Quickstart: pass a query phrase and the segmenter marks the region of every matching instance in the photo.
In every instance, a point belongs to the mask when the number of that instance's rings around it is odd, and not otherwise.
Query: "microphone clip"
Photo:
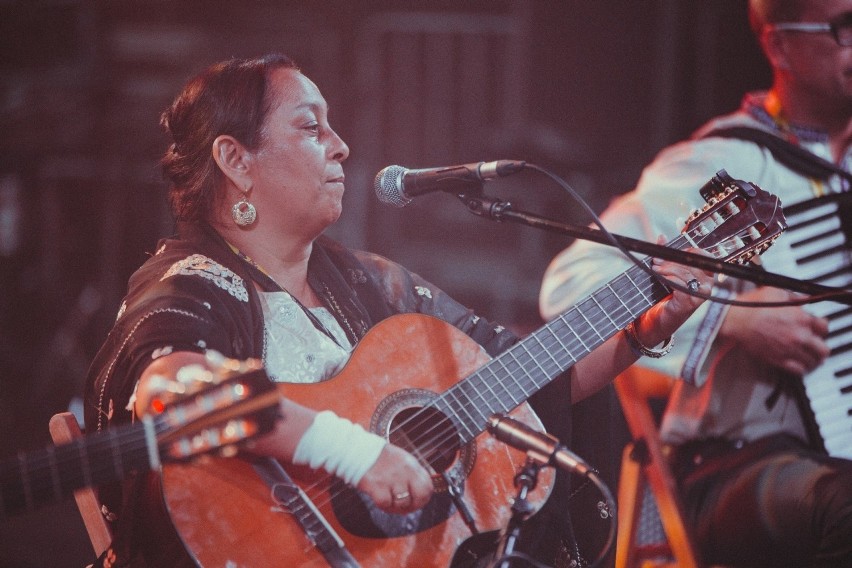
[[[505,201],[484,195],[484,187],[480,184],[475,191],[467,191],[456,195],[466,206],[471,213],[497,221],[503,220],[503,214],[507,211],[511,210],[512,206],[510,202]]]

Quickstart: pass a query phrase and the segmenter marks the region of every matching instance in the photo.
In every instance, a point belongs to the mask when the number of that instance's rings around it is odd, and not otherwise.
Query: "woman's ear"
[[[212,143],[212,157],[226,178],[242,193],[246,193],[251,187],[251,180],[249,176],[251,157],[247,149],[238,141],[230,135],[220,135]]]

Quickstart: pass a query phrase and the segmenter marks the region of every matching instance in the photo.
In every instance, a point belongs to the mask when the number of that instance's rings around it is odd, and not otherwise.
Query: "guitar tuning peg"
[[[235,445],[228,445],[222,447],[219,452],[220,457],[229,458],[234,457],[238,454],[239,450]]]
[[[180,368],[175,375],[176,380],[180,383],[185,385],[189,385],[200,382],[204,383],[208,383],[212,382],[212,373],[202,365],[198,364],[190,364]]]
[[[225,366],[229,360],[223,354],[218,351],[211,349],[205,350],[205,358],[210,365],[214,368],[219,368]]]
[[[191,389],[187,388],[187,383],[172,380],[163,375],[155,374],[150,377],[148,389],[151,393],[151,397],[149,403],[149,409],[157,414],[164,412],[165,408],[174,401],[188,394]],[[135,401],[135,392],[128,405],[128,409],[132,408]]]
[[[262,368],[262,364],[260,360],[251,358],[242,360],[226,357],[219,352],[211,349],[205,352],[205,357],[212,368],[214,368],[220,379],[226,378],[235,374],[242,374]]]
[[[161,394],[178,395],[182,395],[186,393],[186,385],[173,381],[162,375],[156,374],[151,376],[150,381],[149,389],[153,392]]]

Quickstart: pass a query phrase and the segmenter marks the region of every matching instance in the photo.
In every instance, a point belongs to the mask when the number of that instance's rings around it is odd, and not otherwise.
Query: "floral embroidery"
[[[367,278],[363,270],[350,268],[346,270],[349,274],[350,283],[354,285],[360,284],[364,284],[367,282]]]
[[[151,357],[153,359],[157,359],[161,357],[173,353],[173,346],[169,345],[155,350],[152,352]]]
[[[237,299],[244,302],[248,302],[248,294],[243,279],[228,269],[207,257],[199,254],[194,254],[173,264],[160,280],[162,281],[174,275],[196,275],[212,281],[215,285],[224,290]]]
[[[432,294],[430,290],[428,288],[420,286],[415,286],[415,290],[418,295],[423,296],[427,298],[432,299]]]
[[[278,312],[283,321],[288,322],[292,322],[296,318],[298,308],[292,304],[283,304],[278,307]]]

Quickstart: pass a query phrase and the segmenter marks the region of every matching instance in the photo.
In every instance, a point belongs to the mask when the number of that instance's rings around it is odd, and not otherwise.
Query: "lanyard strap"
[[[844,191],[848,190],[852,182],[852,175],[841,167],[812,153],[804,148],[783,139],[769,132],[759,129],[746,126],[736,126],[713,130],[701,137],[705,138],[712,137],[735,138],[750,141],[763,147],[770,151],[779,162],[807,177],[824,180],[834,175],[840,176],[844,181],[843,185]]]

